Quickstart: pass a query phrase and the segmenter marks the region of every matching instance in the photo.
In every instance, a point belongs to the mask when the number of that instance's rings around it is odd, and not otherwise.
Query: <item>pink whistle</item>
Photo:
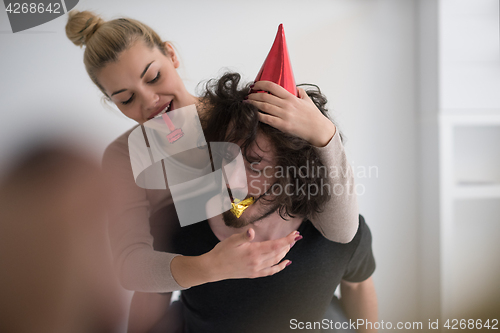
[[[172,143],[176,141],[181,138],[184,134],[181,128],[175,128],[175,126],[172,122],[168,115],[165,113],[166,114],[162,114],[162,117],[168,128],[169,128],[170,132],[167,136],[168,142]]]

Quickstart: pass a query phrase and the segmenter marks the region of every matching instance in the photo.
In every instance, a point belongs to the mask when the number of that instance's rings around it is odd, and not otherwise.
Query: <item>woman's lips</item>
[[[152,119],[164,111],[167,112],[171,110],[172,109],[173,101],[172,99],[171,101],[165,104],[160,108],[149,118],[148,118],[149,120]]]

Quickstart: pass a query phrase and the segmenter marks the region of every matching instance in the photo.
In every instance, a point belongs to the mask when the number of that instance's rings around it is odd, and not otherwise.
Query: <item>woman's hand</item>
[[[244,278],[254,278],[272,275],[282,270],[292,262],[289,260],[282,260],[295,242],[302,238],[296,230],[285,237],[274,240],[259,242],[251,242],[255,236],[255,232],[252,228],[247,231],[233,235],[218,243],[212,250],[207,253],[197,257],[179,256],[174,258],[171,263],[171,270],[177,283],[181,286],[187,288],[193,286],[227,279]]]
[[[266,91],[271,94],[261,93],[253,93],[249,95],[247,101],[266,113],[259,112],[259,120],[282,131],[299,137],[307,141],[317,147],[323,147],[327,145],[336,132],[336,127],[328,118],[323,115],[306,93],[304,89],[298,88],[298,98],[279,85],[269,81],[258,81],[251,88],[256,91]]]
[[[216,245],[213,250],[206,254],[208,258],[207,262],[213,268],[214,276],[211,277],[216,281],[224,279],[237,278],[254,278],[272,275],[284,269],[292,261],[288,260],[281,261],[289,251],[295,240],[299,235],[298,231],[294,231],[287,236],[280,239],[260,242],[251,242],[255,236],[255,231],[249,228],[248,231],[231,236]]]

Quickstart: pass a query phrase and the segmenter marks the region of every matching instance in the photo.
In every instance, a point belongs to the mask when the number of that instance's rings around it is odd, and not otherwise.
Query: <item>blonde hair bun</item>
[[[109,63],[117,61],[119,54],[130,47],[134,43],[139,40],[143,41],[149,49],[158,48],[165,56],[169,55],[164,43],[157,33],[148,26],[136,20],[127,18],[121,18],[104,21],[100,16],[88,11],[71,11],[68,16],[68,21],[66,25],[66,35],[75,45],[80,46],[85,45],[83,61],[88,74],[91,79],[103,93],[106,97],[106,92],[97,79],[97,75],[100,70]]]
[[[68,21],[66,25],[66,34],[69,39],[77,46],[81,46],[85,45],[95,32],[104,22],[100,17],[89,11],[80,11],[72,10],[68,15]]]

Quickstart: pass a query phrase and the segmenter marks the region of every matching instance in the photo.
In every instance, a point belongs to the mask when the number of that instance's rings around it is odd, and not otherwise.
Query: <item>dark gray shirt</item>
[[[291,332],[290,323],[293,318],[298,322],[310,322],[321,321],[336,288],[342,279],[353,282],[360,282],[370,277],[376,267],[371,247],[371,232],[360,214],[359,219],[359,227],[355,237],[350,243],[343,244],[330,241],[323,237],[308,220],[304,221],[298,229],[304,238],[295,244],[285,257],[294,263],[273,276],[254,279],[232,279],[202,285],[183,290],[181,296],[186,332],[194,333],[249,332]],[[212,249],[219,241],[212,231],[207,221],[184,227],[176,227],[168,231],[169,237],[165,251],[192,256],[204,254]]]

